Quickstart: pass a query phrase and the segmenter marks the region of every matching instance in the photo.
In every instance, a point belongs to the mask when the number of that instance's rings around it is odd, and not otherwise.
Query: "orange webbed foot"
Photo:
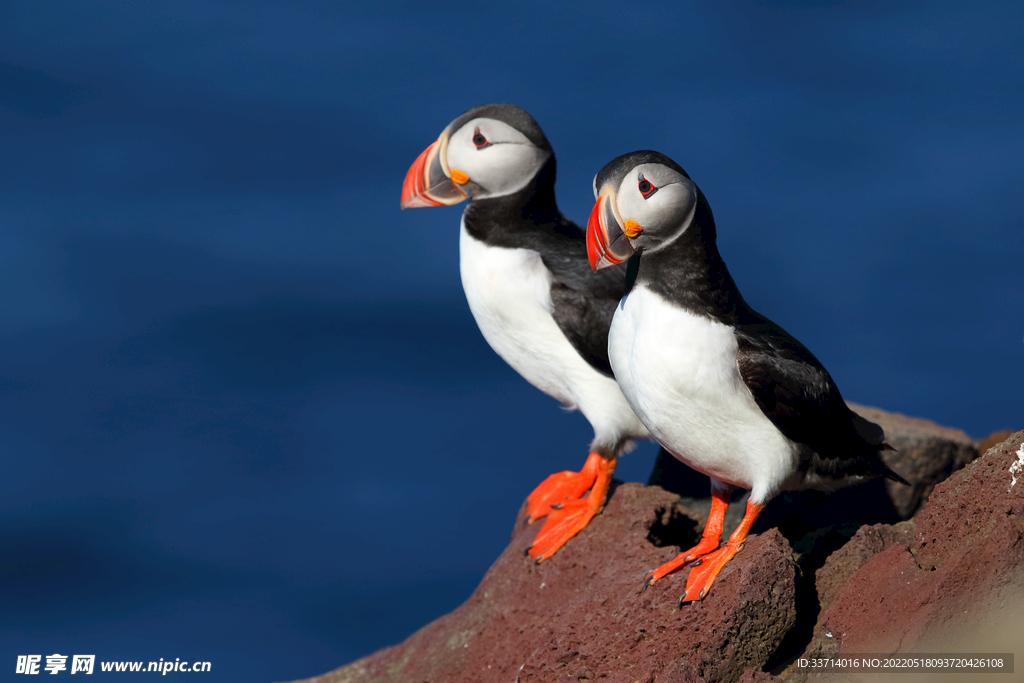
[[[728,542],[724,547],[705,556],[700,562],[692,567],[687,581],[687,588],[685,594],[680,597],[678,605],[681,607],[683,603],[704,599],[716,577],[728,561],[741,549]]]
[[[728,505],[728,490],[720,490],[712,488],[712,504],[708,520],[699,543],[689,550],[681,553],[675,558],[669,562],[648,573],[645,578],[644,589],[667,575],[701,559],[718,548],[724,524],[724,518]]]
[[[718,547],[719,536],[712,539],[704,538],[693,548],[680,554],[669,562],[648,573],[645,578],[644,589],[662,578],[686,566],[699,560]]]
[[[602,508],[616,463],[615,459],[606,459],[597,453],[591,453],[583,469],[579,473],[563,472],[551,475],[531,493],[527,502],[528,522],[547,515],[547,519],[541,528],[528,552],[538,563],[550,557],[571,538],[584,528]],[[583,497],[589,488],[589,495]]]
[[[593,484],[594,478],[586,476],[586,466],[583,472],[564,471],[550,475],[527,497],[527,523],[531,523],[550,514],[553,507],[567,500],[580,498]]]
[[[644,583],[645,588],[667,575],[688,565],[692,565],[688,578],[686,592],[679,600],[679,607],[685,602],[700,600],[707,595],[716,577],[729,560],[742,549],[751,527],[765,506],[748,501],[744,517],[725,545],[717,550],[724,525],[724,518],[728,505],[728,489],[722,490],[713,487],[711,511],[700,542],[693,548],[680,554],[676,558],[648,574]]]
[[[538,563],[549,557],[586,526],[597,512],[589,502],[589,498],[566,501],[560,506],[551,511],[528,552]]]
[[[757,504],[748,501],[744,517],[725,545],[720,549],[705,556],[701,561],[694,564],[688,577],[686,591],[677,604],[681,607],[683,603],[700,600],[706,597],[717,576],[723,568],[742,548],[745,543],[751,527],[765,506]]]

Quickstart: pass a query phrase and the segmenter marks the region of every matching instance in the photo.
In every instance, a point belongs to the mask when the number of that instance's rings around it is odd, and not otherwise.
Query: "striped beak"
[[[615,191],[606,185],[602,190],[591,212],[587,226],[587,249],[590,265],[594,271],[621,263],[629,259],[634,250],[624,231],[615,206]]]
[[[448,133],[446,129],[438,139],[419,155],[410,168],[403,183],[401,198],[401,209],[409,208],[453,205],[465,200],[468,196],[451,180],[451,173],[447,166],[446,155],[448,140]]]

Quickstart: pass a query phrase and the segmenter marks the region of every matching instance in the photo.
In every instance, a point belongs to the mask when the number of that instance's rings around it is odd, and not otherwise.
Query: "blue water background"
[[[458,277],[458,208],[398,211],[400,182],[413,159],[463,109],[492,100],[518,103],[537,117],[559,156],[559,201],[566,215],[583,222],[592,203],[591,178],[613,156],[639,148],[657,148],[680,162],[710,198],[722,252],[748,301],[803,341],[827,365],[848,399],[957,426],[976,436],[1024,425],[1024,10],[1019,3],[875,2],[822,4],[542,2],[437,5],[310,2],[12,2],[0,6],[0,566],[0,672],[12,672],[17,654],[96,654],[99,660],[211,660],[216,681],[267,681],[312,676],[398,641],[464,600],[505,545],[523,497],[548,473],[581,466],[591,434],[587,423],[530,387],[488,349],[469,314]],[[645,481],[655,452],[649,444],[622,461],[620,478]]]

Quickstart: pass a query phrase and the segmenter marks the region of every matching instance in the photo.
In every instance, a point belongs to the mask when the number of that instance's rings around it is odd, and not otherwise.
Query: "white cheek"
[[[485,196],[493,197],[511,194],[525,187],[536,174],[547,159],[550,153],[527,144],[504,144],[498,143],[481,150],[474,150],[468,154],[462,167],[453,162],[451,153],[448,158],[450,166],[464,171],[473,182],[485,189]]]
[[[695,185],[679,183],[664,187],[648,201],[657,212],[663,223],[657,227],[667,230],[677,227],[680,233],[687,227],[692,219],[696,205]]]
[[[683,232],[692,218],[696,203],[696,195],[694,186],[688,183],[676,182],[659,188],[657,192],[645,199],[638,190],[635,182],[623,182],[623,190],[618,196],[617,205],[623,220],[632,219],[641,225],[645,231],[658,235],[659,241],[666,244]]]
[[[617,195],[617,207],[623,220],[631,220],[635,221],[645,228],[654,227],[655,216],[651,209],[650,200],[645,200],[636,187],[637,183],[633,181],[624,183],[625,187]]]
[[[477,192],[474,197],[493,197],[511,194],[525,187],[547,160],[551,153],[536,147],[522,133],[502,122],[486,118],[469,121],[452,135],[448,146],[447,157],[449,168],[459,170],[467,174],[470,180],[483,188],[483,192]],[[472,139],[478,129],[493,144],[478,150]]]

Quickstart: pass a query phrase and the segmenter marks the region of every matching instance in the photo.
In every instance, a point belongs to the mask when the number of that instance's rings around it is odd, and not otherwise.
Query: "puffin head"
[[[594,271],[626,261],[634,253],[653,252],[671,243],[686,231],[694,217],[700,191],[682,167],[663,154],[645,150],[622,155],[608,163],[595,177],[594,190],[596,201],[587,225],[587,245],[589,261]]]
[[[407,173],[402,189],[401,208],[457,204],[467,198],[497,197],[512,194],[526,186],[553,154],[551,147],[536,121],[528,113],[513,105],[500,103],[483,105],[470,109],[447,126],[436,141],[420,154]]]

